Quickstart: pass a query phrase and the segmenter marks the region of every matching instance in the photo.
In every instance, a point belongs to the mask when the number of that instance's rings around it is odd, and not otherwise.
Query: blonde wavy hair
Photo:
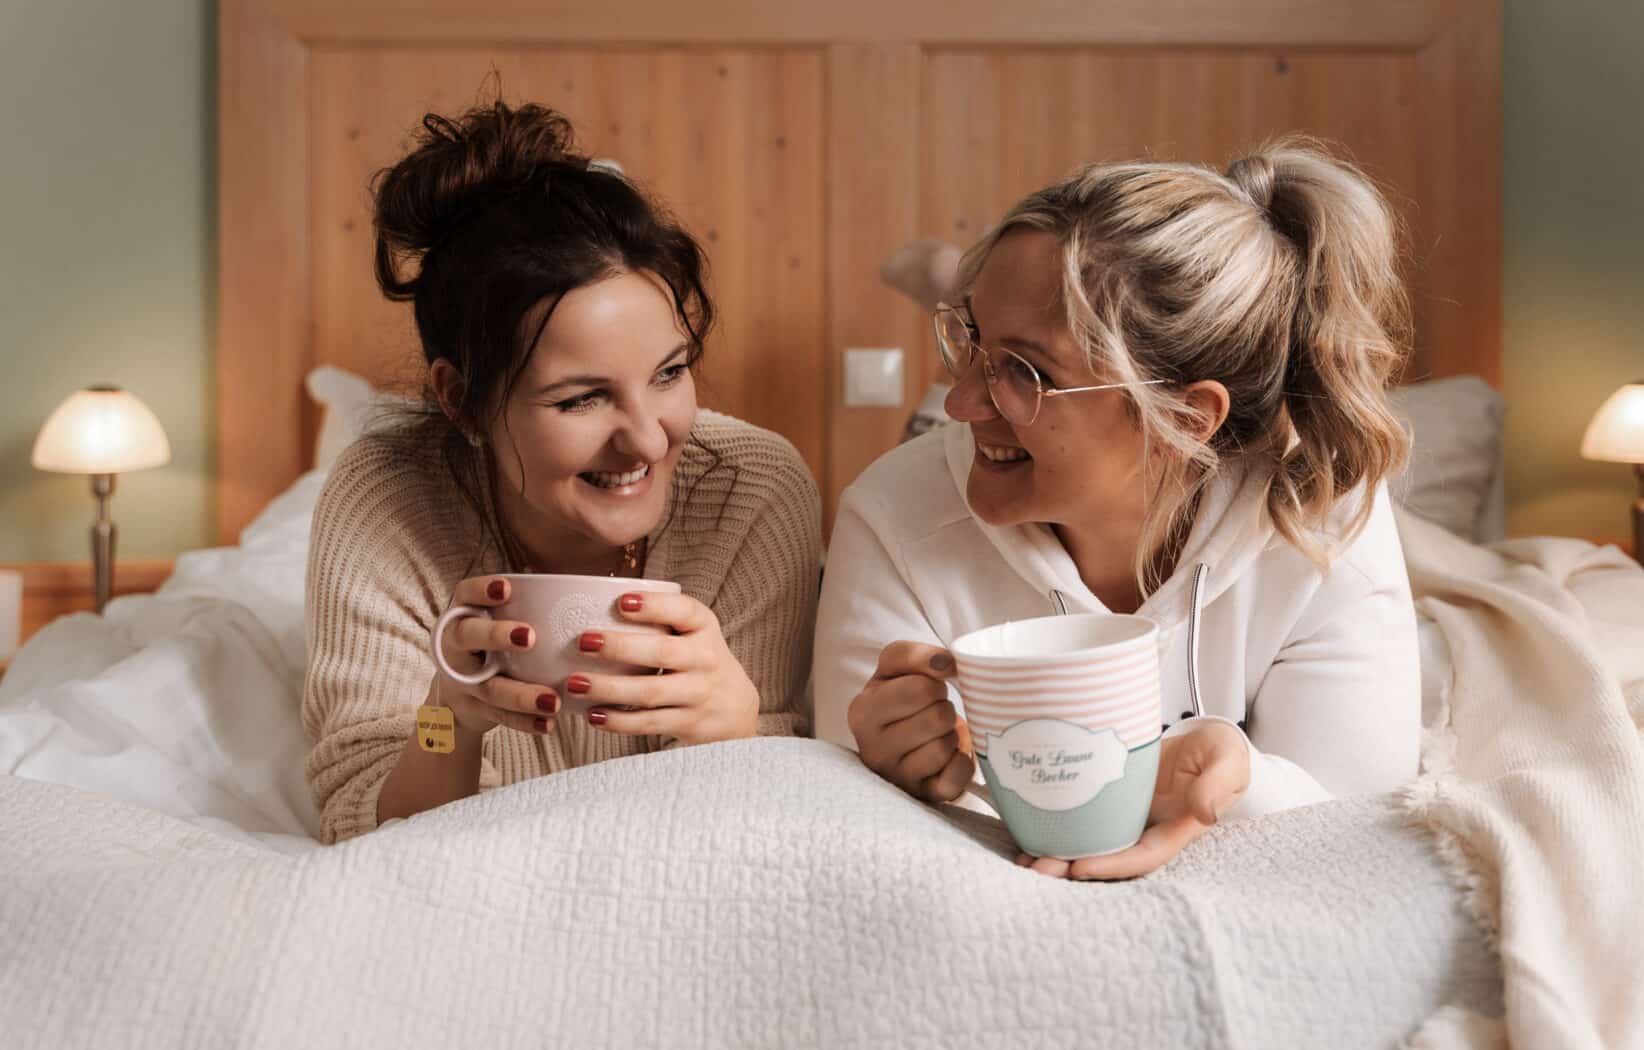
[[[1199,165],[1139,162],[1090,166],[1021,200],[960,262],[960,286],[968,291],[998,239],[1020,229],[1050,232],[1062,243],[1061,293],[1069,328],[1094,374],[1110,382],[1167,381],[1123,390],[1143,434],[1150,498],[1135,570],[1144,594],[1155,588],[1154,551],[1186,537],[1200,493],[1225,463],[1252,466],[1266,472],[1265,509],[1277,531],[1321,567],[1364,526],[1373,506],[1369,491],[1408,457],[1408,437],[1390,409],[1386,391],[1406,361],[1410,326],[1407,299],[1398,271],[1398,227],[1392,211],[1366,176],[1312,139],[1286,137],[1263,146],[1221,172]],[[1207,442],[1199,437],[1205,424],[1178,393],[1185,384],[1214,379],[1227,387],[1230,415]],[[1366,492],[1344,530],[1331,537],[1326,521],[1338,503],[1361,486]]]

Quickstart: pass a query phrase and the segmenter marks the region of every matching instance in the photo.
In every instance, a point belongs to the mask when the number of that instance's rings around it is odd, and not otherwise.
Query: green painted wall
[[[37,473],[28,462],[34,436],[50,411],[75,388],[95,382],[117,382],[141,396],[163,421],[174,451],[170,466],[121,477],[114,502],[122,557],[165,557],[212,541],[212,335],[214,327],[215,5],[209,0],[0,0],[0,214],[0,561],[88,558],[87,527],[95,510],[85,478]]]
[[[1577,451],[1586,423],[1603,400],[1622,383],[1644,378],[1644,43],[1644,4],[1629,0],[1506,0],[1504,31],[1504,265],[1505,391],[1509,415],[1507,450],[1510,526],[1515,533],[1629,536],[1628,497],[1636,490],[1628,466],[1581,461]]]
[[[0,4],[0,158],[0,561],[82,558],[92,505],[83,479],[38,474],[27,463],[33,435],[52,407],[79,384],[119,382],[141,395],[164,421],[175,451],[171,466],[122,478],[115,506],[125,556],[164,557],[213,539],[211,338],[214,324],[214,4],[208,0],[11,0]],[[1632,483],[1627,467],[1582,462],[1576,448],[1588,416],[1616,385],[1644,374],[1644,103],[1644,5],[1613,0],[1505,0],[1504,111],[1505,391],[1510,405],[1507,448],[1512,526],[1515,531],[1624,536]]]

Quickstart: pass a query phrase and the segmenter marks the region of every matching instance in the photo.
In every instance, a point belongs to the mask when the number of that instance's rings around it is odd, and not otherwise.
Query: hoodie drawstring
[[[1202,609],[1204,588],[1208,575],[1208,564],[1201,562],[1195,568],[1191,596],[1191,606],[1188,624],[1188,688],[1193,714],[1196,718],[1204,714],[1199,688],[1199,625]]]

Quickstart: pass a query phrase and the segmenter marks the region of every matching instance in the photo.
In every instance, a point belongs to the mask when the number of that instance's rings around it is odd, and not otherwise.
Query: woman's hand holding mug
[[[584,631],[577,642],[581,653],[619,665],[656,669],[655,677],[616,673],[576,673],[566,679],[566,692],[592,705],[586,715],[593,726],[618,734],[662,736],[690,745],[756,736],[760,700],[758,691],[726,643],[716,614],[699,600],[683,593],[628,593],[616,605],[625,623],[651,625],[655,631]]]
[[[947,650],[927,644],[899,640],[882,649],[875,675],[848,706],[847,721],[864,763],[880,776],[920,799],[944,803],[960,796],[975,774],[975,760],[961,745],[963,725],[948,695],[946,681],[954,676],[954,662]]]
[[[1121,852],[1069,861],[1020,854],[1016,862],[1050,876],[1087,880],[1127,879],[1146,875],[1163,866],[1217,822],[1221,816],[1248,788],[1250,777],[1249,747],[1238,729],[1217,719],[1202,719],[1188,732],[1162,740],[1158,773],[1146,829],[1138,842]]]
[[[498,673],[483,677],[482,669],[497,662],[486,654],[529,653],[538,642],[536,629],[527,623],[475,615],[446,615],[435,629],[440,669],[429,694],[432,703],[450,708],[459,733],[475,737],[499,725],[530,733],[551,732],[561,701],[554,688],[514,679]],[[462,580],[453,591],[453,612],[462,606],[488,610],[505,604],[512,595],[512,582],[501,576],[480,576]]]

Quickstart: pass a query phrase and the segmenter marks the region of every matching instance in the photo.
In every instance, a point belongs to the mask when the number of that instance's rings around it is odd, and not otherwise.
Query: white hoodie
[[[1242,725],[1250,745],[1251,781],[1246,793],[1224,818],[1252,816],[1348,794],[1386,791],[1416,774],[1421,704],[1416,624],[1403,555],[1384,485],[1378,487],[1368,524],[1325,573],[1276,533],[1263,510],[1261,487],[1254,478],[1227,476],[1208,487],[1174,573],[1136,611],[1160,624],[1165,728],[1176,727],[1195,713]],[[997,528],[975,518],[963,497],[975,450],[969,426],[951,424],[898,447],[875,462],[844,493],[829,548],[817,627],[814,673],[816,736],[855,749],[846,721],[847,707],[873,675],[881,649],[892,641],[909,640],[945,646],[968,631],[1005,621],[1062,613],[1108,611],[1082,581],[1074,563],[1048,526],[1034,524]],[[1331,517],[1336,527],[1350,517],[1356,504],[1350,498]]]

